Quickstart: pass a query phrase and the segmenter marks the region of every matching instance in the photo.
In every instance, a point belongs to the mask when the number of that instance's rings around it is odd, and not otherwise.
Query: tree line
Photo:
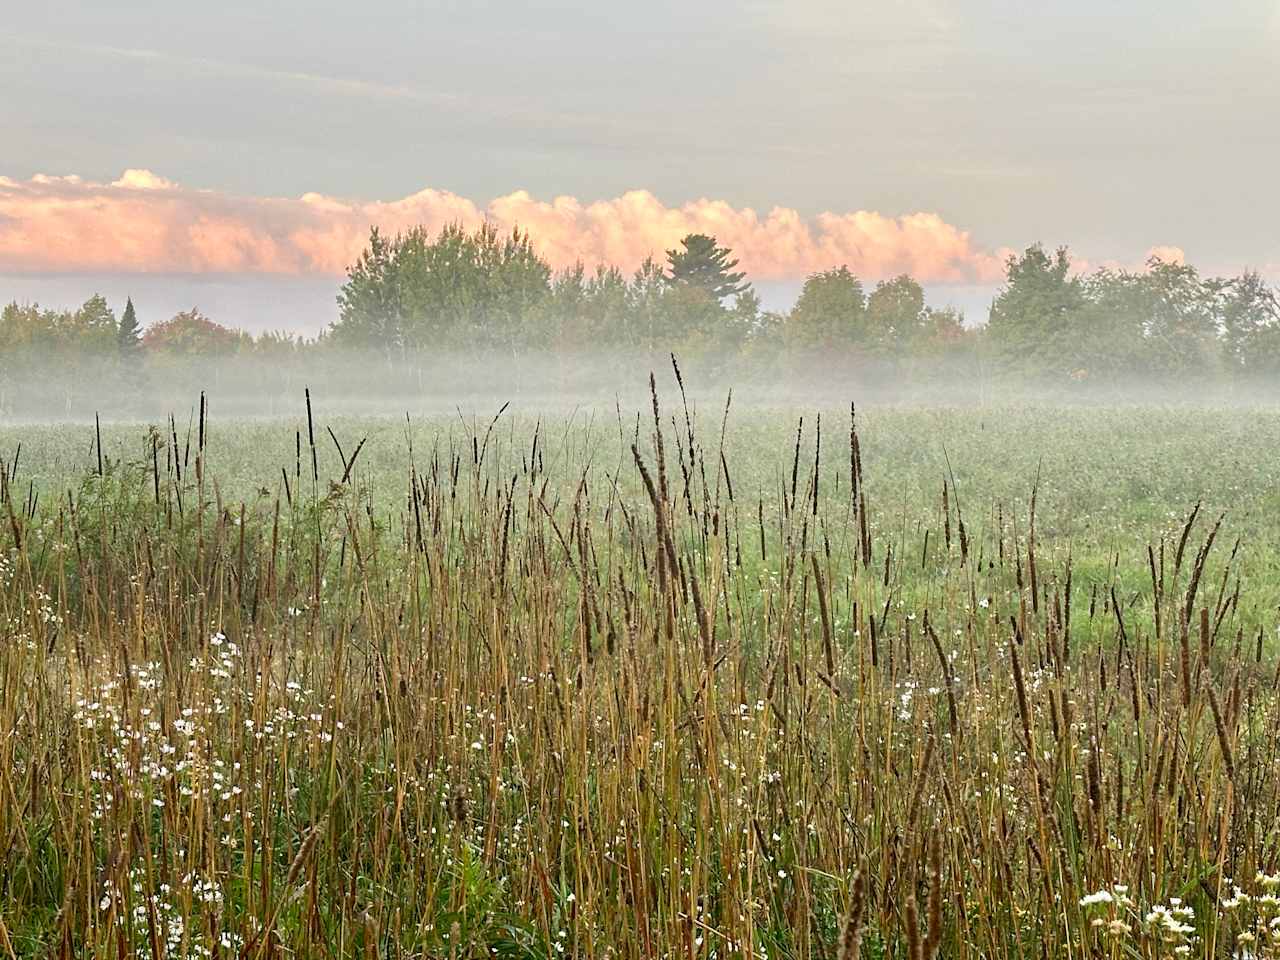
[[[906,274],[867,285],[844,265],[809,275],[790,311],[767,311],[731,251],[706,234],[689,234],[661,260],[650,257],[628,276],[614,265],[553,271],[526,232],[448,226],[434,234],[422,227],[389,238],[375,227],[337,294],[338,319],[314,339],[273,332],[255,336],[220,325],[194,308],[143,328],[131,299],[119,315],[96,293],[77,310],[54,310],[13,302],[0,312],[0,377],[51,369],[72,376],[107,370],[138,381],[187,362],[256,358],[282,369],[322,357],[357,351],[404,366],[434,355],[481,354],[517,362],[527,355],[565,356],[604,351],[632,355],[677,353],[724,372],[780,375],[821,364],[886,376],[910,376],[943,363],[980,365],[985,375],[1042,384],[1119,383],[1136,377],[1179,384],[1200,380],[1247,380],[1280,378],[1280,307],[1276,292],[1254,271],[1231,277],[1205,277],[1190,265],[1153,257],[1141,271],[1105,268],[1085,274],[1075,270],[1068,250],[1033,246],[1007,260],[1005,281],[993,299],[986,324],[970,326],[956,309],[929,306],[921,284]]]
[[[583,344],[689,355],[839,350],[885,357],[955,347],[968,333],[957,310],[927,308],[923,287],[908,275],[880,282],[870,291],[844,266],[809,276],[793,309],[785,313],[762,310],[761,301],[730,251],[708,235],[689,234],[660,261],[649,257],[629,276],[610,264],[588,272],[581,263],[556,273],[538,256],[527,233],[500,234],[489,225],[470,233],[452,225],[433,237],[423,228],[390,239],[375,229],[338,295],[339,318],[328,331],[333,343],[395,353],[449,347],[461,349],[576,349]]]
[[[878,282],[870,289],[844,265],[808,276],[793,308],[785,313],[766,311],[730,252],[707,235],[688,235],[662,264],[648,258],[630,277],[607,265],[588,274],[581,265],[555,274],[537,255],[527,234],[500,235],[489,226],[470,234],[454,226],[433,237],[419,229],[390,239],[375,231],[339,294],[340,317],[330,330],[333,341],[388,351],[413,351],[441,346],[509,348],[568,347],[590,343],[695,354],[748,352],[803,360],[818,357],[903,365],[922,357],[980,355],[998,373],[1038,380],[1105,381],[1141,375],[1150,379],[1280,374],[1280,301],[1256,271],[1233,277],[1203,277],[1194,266],[1152,257],[1142,270],[1103,268],[1084,275],[1075,270],[1066,247],[1050,252],[1037,243],[1007,260],[1005,282],[993,300],[986,325],[967,325],[956,309],[930,307],[921,284],[907,274]]]

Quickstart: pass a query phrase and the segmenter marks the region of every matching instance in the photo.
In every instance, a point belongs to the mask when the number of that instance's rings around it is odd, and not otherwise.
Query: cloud
[[[1146,260],[1158,259],[1166,264],[1185,265],[1186,261],[1185,251],[1180,247],[1173,245],[1157,245],[1150,248],[1147,253]]]
[[[112,187],[137,189],[142,190],[167,190],[174,189],[178,186],[171,181],[156,175],[149,170],[131,168],[125,170],[121,177],[111,183]]]
[[[544,201],[519,190],[482,204],[446,191],[428,188],[393,201],[352,201],[309,192],[297,198],[245,197],[181,186],[146,169],[128,169],[112,183],[96,183],[77,176],[38,175],[24,182],[0,177],[0,272],[246,273],[288,275],[341,274],[363,249],[371,224],[394,233],[420,224],[433,231],[455,221],[471,229],[487,220],[503,230],[528,230],[541,254],[557,269],[581,260],[588,266],[610,262],[630,271],[651,255],[659,257],[689,232],[708,232],[733,249],[752,279],[793,280],[843,263],[869,281],[907,272],[928,283],[990,283],[1000,281],[1007,249],[986,249],[976,244],[970,234],[933,213],[919,212],[894,217],[872,211],[826,212],[807,218],[790,208],[776,207],[764,213],[706,198],[671,207],[646,190],[632,190],[614,198],[588,203],[567,195]]]
[[[1153,258],[1168,264],[1184,265],[1187,261],[1184,249],[1180,246],[1168,244],[1159,244],[1149,247],[1140,259],[1129,260],[1112,257],[1096,260],[1084,257],[1072,256],[1072,264],[1073,272],[1078,275],[1087,275],[1102,269],[1114,272],[1146,273]]]

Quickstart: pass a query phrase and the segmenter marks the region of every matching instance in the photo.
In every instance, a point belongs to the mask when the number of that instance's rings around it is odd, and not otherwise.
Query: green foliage
[[[952,306],[937,308],[929,307],[925,309],[921,330],[924,336],[923,343],[924,349],[944,349],[957,344],[966,339],[967,333],[963,313]]]
[[[910,349],[928,335],[930,319],[926,313],[924,290],[917,281],[904,274],[887,281],[880,281],[867,299],[867,321],[871,337],[882,349],[892,354],[898,354]]]
[[[1210,379],[1221,374],[1262,375],[1280,369],[1280,310],[1274,293],[1255,272],[1229,279],[1203,278],[1193,266],[1152,257],[1140,273],[1104,267],[1085,277],[1075,275],[1065,247],[1050,256],[1037,244],[1008,261],[1007,281],[993,304],[987,332],[992,352],[1008,371],[1021,375],[1060,381],[1120,382],[1132,376],[1179,384]]]
[[[397,263],[400,240],[389,241],[376,226],[371,229],[369,243],[353,266],[348,269],[348,278],[337,298],[341,318],[333,327],[334,341],[359,346],[383,346],[389,349],[403,348],[405,339]]]
[[[1026,249],[1021,257],[1010,256],[1007,262],[1007,282],[993,303],[988,326],[989,337],[998,357],[1007,366],[1034,374],[1064,374],[1064,348],[1076,337],[1086,303],[1082,282],[1071,273],[1071,260],[1065,247],[1050,255],[1037,243]]]
[[[892,365],[900,365],[914,358],[958,350],[967,335],[961,314],[953,308],[927,308],[923,287],[906,274],[878,283],[868,297],[860,280],[845,266],[809,276],[788,319],[787,329],[792,345],[828,351],[842,349],[859,358],[873,358]]]
[[[1223,344],[1227,362],[1232,367],[1247,373],[1280,374],[1280,304],[1274,290],[1270,289],[1256,272],[1249,271],[1236,278],[1217,282],[1214,287],[1218,315],[1221,319]]]
[[[1144,349],[1143,318],[1147,311],[1148,294],[1144,277],[1139,273],[1101,268],[1083,281],[1086,305],[1079,320],[1078,335],[1065,339],[1061,346],[1061,369],[1079,381],[1112,380],[1136,369],[1141,362]]]
[[[117,324],[115,316],[103,297],[95,293],[76,311],[42,310],[38,304],[22,305],[11,303],[0,314],[0,357],[14,357],[29,362],[42,356],[56,356],[65,361],[76,358],[104,354],[114,342]]]
[[[116,358],[117,320],[102,296],[94,294],[76,311],[41,309],[38,304],[22,305],[11,303],[0,313],[0,411],[11,403],[19,391],[28,406],[43,412],[68,410],[79,403],[99,385],[101,376],[113,374]]]
[[[648,256],[632,276],[630,287],[630,315],[627,342],[653,352],[659,349],[662,343],[675,332],[668,327],[664,303],[667,290],[665,275],[660,264]]]
[[[536,318],[529,336],[541,346],[557,348],[571,348],[580,344],[608,342],[612,340],[629,340],[635,332],[628,330],[632,292],[624,275],[615,267],[600,266],[589,277],[582,264],[577,264],[552,278],[550,298],[546,301],[544,316]]]
[[[331,343],[405,354],[435,349],[514,350],[534,347],[555,350],[610,347],[697,355],[735,350],[748,336],[759,312],[759,301],[713,238],[690,237],[685,251],[672,253],[672,275],[650,257],[629,280],[615,267],[600,265],[590,275],[581,263],[555,274],[537,254],[527,234],[516,231],[504,239],[488,224],[471,233],[454,224],[432,236],[421,227],[389,240],[374,228],[367,248],[350,271],[338,298],[340,318],[331,328]],[[725,308],[723,299],[733,296],[733,307]]]
[[[663,304],[667,320],[665,342],[673,343],[681,353],[701,354],[727,346],[737,332],[731,328],[729,311],[705,288],[691,284],[674,286],[665,294]]]
[[[338,297],[340,319],[331,327],[335,343],[394,351],[429,349],[446,345],[478,347],[510,347],[538,339],[534,327],[552,295],[550,267],[537,255],[527,234],[516,231],[504,237],[489,223],[470,233],[457,224],[445,227],[434,238],[421,226],[388,241],[375,227],[371,232],[369,245],[350,271]]]
[[[137,358],[142,344],[141,328],[137,319],[135,309],[130,296],[127,300],[125,309],[119,321],[117,335],[117,343],[121,356],[131,359]]]
[[[108,337],[118,329],[118,323],[114,313],[100,294],[93,294],[74,315],[73,323],[78,331],[82,331],[81,336],[94,340],[100,343],[105,343]]]
[[[1211,290],[1202,283],[1196,269],[1188,265],[1168,262],[1154,256],[1149,262],[1143,285],[1146,296],[1146,315],[1144,319],[1144,331],[1147,347],[1146,356],[1154,372],[1175,378],[1204,377],[1216,370],[1220,356]]]
[[[718,246],[714,237],[703,234],[690,234],[682,238],[680,248],[667,250],[668,282],[674,287],[692,287],[704,292],[718,303],[746,292],[751,288],[744,272],[734,271],[739,261],[731,258],[731,251],[726,247]]]
[[[790,313],[787,325],[789,337],[794,344],[804,347],[826,348],[866,343],[867,327],[867,305],[862,282],[850,272],[846,265],[838,268],[814,274],[807,278],[797,301]]]

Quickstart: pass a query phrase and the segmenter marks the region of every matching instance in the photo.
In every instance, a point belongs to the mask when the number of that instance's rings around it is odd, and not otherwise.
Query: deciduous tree
[[[828,348],[860,344],[865,346],[867,341],[867,317],[866,298],[861,281],[850,272],[846,266],[813,274],[807,278],[787,320],[788,339],[797,347]]]

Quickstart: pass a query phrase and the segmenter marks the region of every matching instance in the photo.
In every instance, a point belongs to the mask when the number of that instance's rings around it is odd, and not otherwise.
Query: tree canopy
[[[193,307],[147,329],[142,341],[148,351],[173,357],[209,356],[226,355],[235,352],[245,336],[240,332],[218,324]]]
[[[131,297],[129,297],[118,325],[117,341],[119,350],[122,356],[133,357],[137,355],[142,343],[141,329]]]
[[[551,268],[535,252],[527,234],[517,231],[501,237],[492,225],[486,224],[470,234],[459,225],[446,226],[434,238],[421,226],[389,240],[374,227],[368,246],[351,268],[338,296],[339,319],[331,328],[338,343],[393,350],[422,349],[445,345],[483,347],[509,345],[521,339],[523,329],[550,297]]]
[[[1037,374],[1053,370],[1059,364],[1081,318],[1086,302],[1083,284],[1073,273],[1069,252],[1063,246],[1050,255],[1039,243],[1025,249],[1021,257],[1011,255],[1006,262],[1007,282],[992,304],[988,326],[988,335],[1002,360]]]
[[[845,265],[837,268],[813,274],[808,277],[790,314],[788,325],[793,342],[805,345],[826,348],[853,343],[864,339],[866,330],[866,297],[862,283]]]
[[[751,289],[744,272],[734,271],[739,262],[727,247],[718,246],[715,237],[703,234],[690,234],[682,238],[680,248],[667,250],[668,281],[672,286],[692,288],[703,291],[718,303]]]

